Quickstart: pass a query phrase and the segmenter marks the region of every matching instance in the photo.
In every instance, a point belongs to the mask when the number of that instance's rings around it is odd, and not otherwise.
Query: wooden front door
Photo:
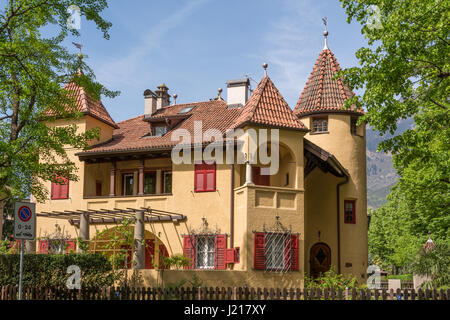
[[[317,243],[313,245],[310,251],[310,274],[313,278],[317,278],[320,274],[330,270],[331,264],[331,251],[328,245],[324,243]]]

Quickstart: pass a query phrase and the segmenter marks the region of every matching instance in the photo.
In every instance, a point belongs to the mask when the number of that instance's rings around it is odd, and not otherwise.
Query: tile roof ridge
[[[135,117],[123,120],[119,122],[117,122],[117,125],[122,124],[126,122],[128,122],[134,120],[135,120],[141,117],[143,118],[144,117],[143,113],[142,115],[135,116]]]
[[[86,92],[82,86],[77,86],[80,91],[81,99],[84,109],[85,107],[85,112],[89,113],[90,112],[90,108],[89,104],[87,100],[88,98],[92,99]]]

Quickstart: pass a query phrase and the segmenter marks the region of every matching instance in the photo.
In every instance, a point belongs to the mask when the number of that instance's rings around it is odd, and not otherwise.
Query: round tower
[[[297,116],[310,130],[304,137],[334,156],[347,171],[349,176],[335,180],[329,179],[322,183],[324,189],[326,184],[336,184],[335,191],[334,204],[331,204],[326,208],[338,217],[335,222],[336,232],[329,238],[335,238],[337,243],[330,247],[335,250],[332,260],[338,272],[354,274],[360,282],[365,282],[368,257],[367,242],[368,225],[367,221],[366,176],[366,150],[365,123],[357,124],[364,111],[353,106],[348,109],[344,109],[344,104],[346,100],[354,96],[354,94],[342,79],[333,79],[334,75],[341,69],[333,53],[329,50],[327,42],[328,31],[324,32],[325,40],[325,45],[318,58],[298,101],[294,111]],[[317,234],[318,225],[311,222],[313,237]],[[312,221],[316,218],[311,214],[304,219]],[[305,179],[305,190],[308,194],[308,183]],[[313,208],[315,203],[309,203],[306,207]],[[329,199],[325,201],[333,201]]]

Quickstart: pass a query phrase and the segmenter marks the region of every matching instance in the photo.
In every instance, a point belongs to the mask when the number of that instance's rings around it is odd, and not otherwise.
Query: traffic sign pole
[[[22,287],[23,269],[23,257],[24,245],[24,241],[22,238],[21,242],[20,257],[20,265],[19,282],[19,300],[22,300]]]
[[[19,291],[19,300],[23,299],[22,298],[22,284],[23,274],[24,244],[24,240],[35,240],[36,226],[35,204],[27,202],[15,202],[14,229],[14,238],[17,240],[21,240],[20,249]]]

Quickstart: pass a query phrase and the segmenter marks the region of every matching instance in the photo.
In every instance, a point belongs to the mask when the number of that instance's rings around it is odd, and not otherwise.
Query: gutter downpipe
[[[340,223],[340,187],[345,184],[349,183],[349,178],[347,174],[345,174],[345,181],[341,182],[337,184],[337,236],[338,256],[338,274],[342,273],[341,272],[341,250]]]
[[[231,165],[231,183],[230,192],[231,190],[230,199],[230,248],[234,248],[234,167],[235,169],[234,164],[233,162]]]

